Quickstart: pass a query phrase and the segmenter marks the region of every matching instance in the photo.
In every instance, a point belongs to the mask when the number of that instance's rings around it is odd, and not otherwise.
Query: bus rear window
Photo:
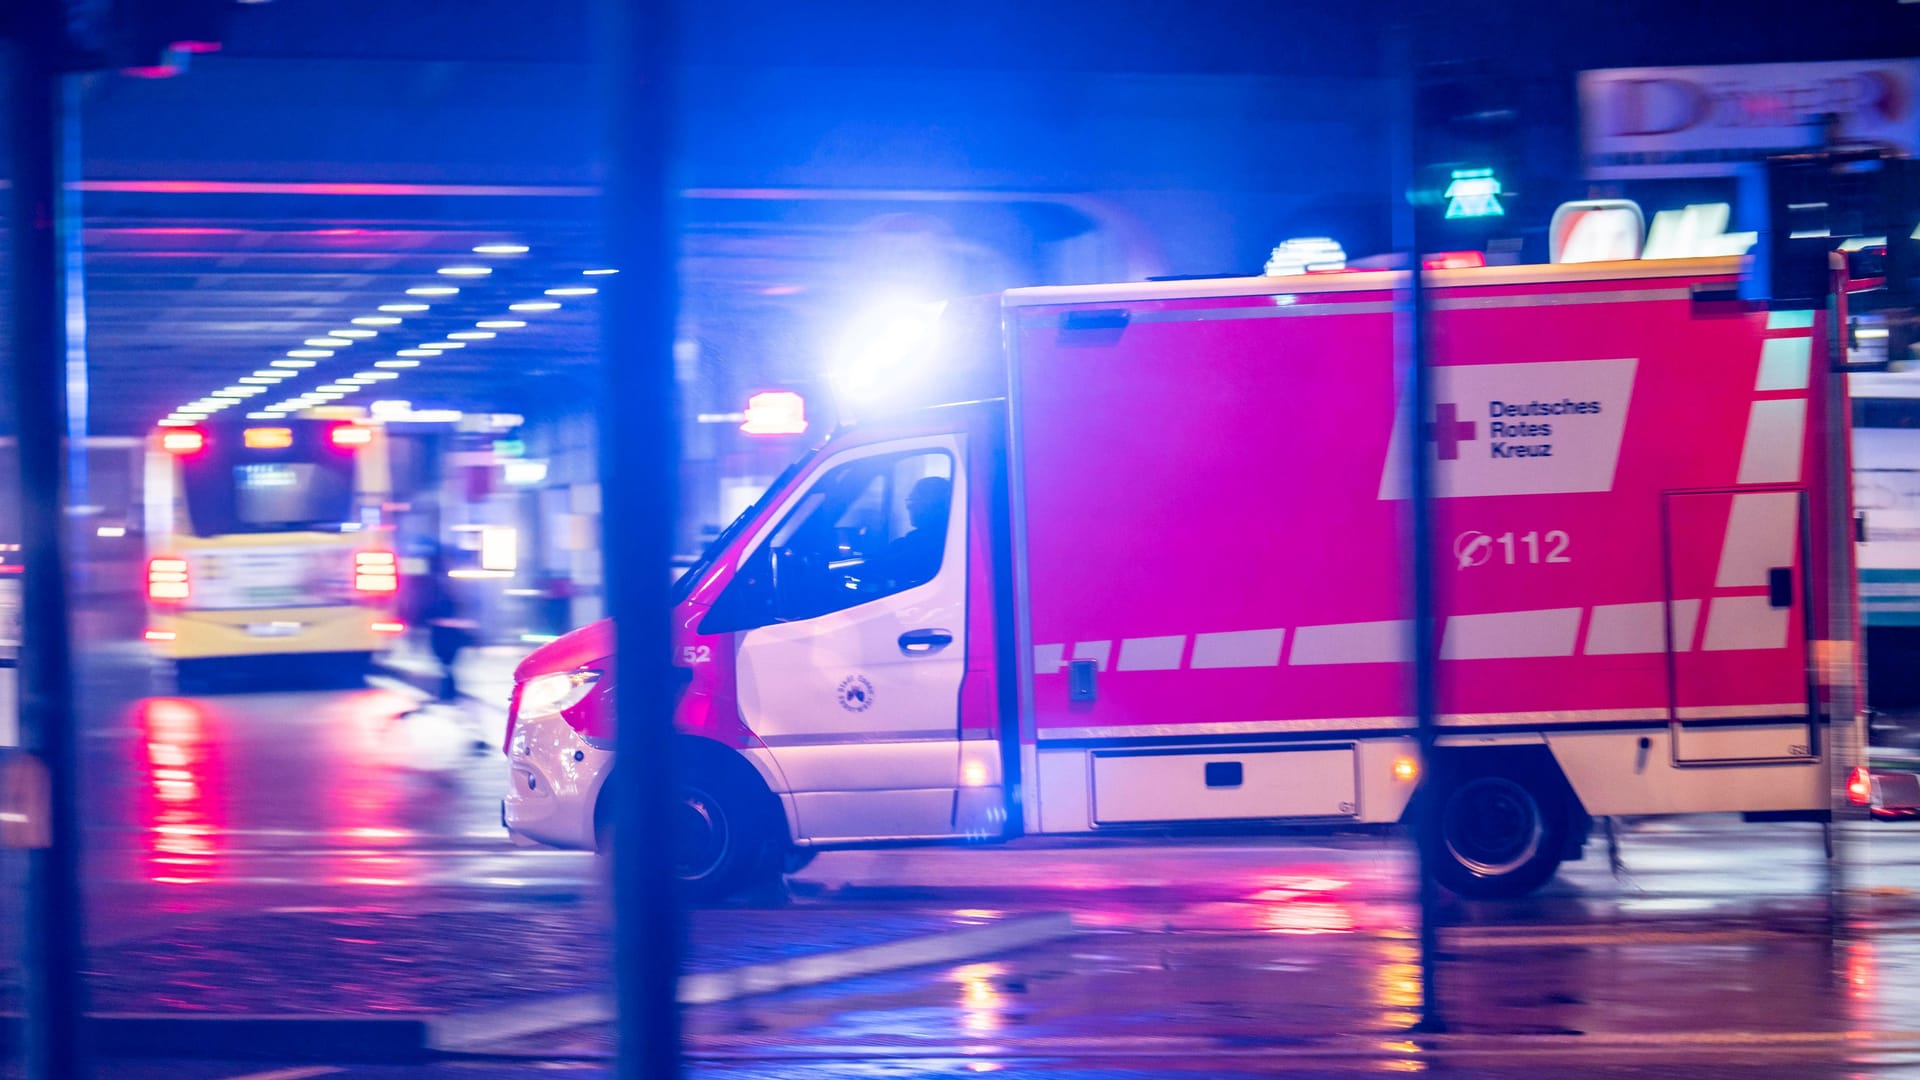
[[[316,462],[243,464],[234,467],[234,521],[244,529],[280,529],[292,524],[323,524],[336,526],[352,517],[350,470],[328,470]]]
[[[353,457],[297,443],[294,447],[264,452],[215,444],[201,457],[181,463],[189,514],[195,534],[204,537],[235,534],[295,531],[338,531],[355,520]]]

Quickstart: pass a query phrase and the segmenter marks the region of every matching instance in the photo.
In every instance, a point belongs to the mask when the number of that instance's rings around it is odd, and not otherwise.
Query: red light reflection
[[[409,740],[419,734],[418,726],[394,721],[398,708],[381,698],[378,692],[368,692],[324,726],[329,758],[358,763],[332,780],[326,805],[326,832],[347,842],[337,846],[326,856],[324,880],[329,885],[380,888],[400,888],[418,884],[422,875],[417,859],[405,850],[415,833],[407,819],[417,778],[408,768],[415,752]]]
[[[143,701],[136,709],[136,726],[143,747],[142,768],[149,782],[144,792],[142,820],[146,821],[148,876],[153,883],[181,885],[204,884],[216,875],[220,828],[216,800],[210,791],[219,785],[214,739],[208,736],[206,718],[198,705],[185,700],[160,698]]]

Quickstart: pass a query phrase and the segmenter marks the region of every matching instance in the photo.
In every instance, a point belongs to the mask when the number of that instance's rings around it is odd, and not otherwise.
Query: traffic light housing
[[[1516,186],[1524,168],[1519,90],[1511,79],[1488,64],[1450,63],[1427,67],[1415,82],[1412,116],[1415,161],[1418,166],[1411,195],[1417,211],[1431,221],[1431,236],[1438,247],[1449,249],[1484,249],[1493,237],[1516,229]]]
[[[1888,173],[1884,189],[1884,224],[1887,241],[1886,260],[1887,289],[1890,302],[1906,308],[1920,307],[1920,159],[1888,159]]]
[[[1743,297],[1779,303],[1813,303],[1827,296],[1830,255],[1849,239],[1886,237],[1886,292],[1875,300],[1877,306],[1911,307],[1920,301],[1920,239],[1912,235],[1920,223],[1920,195],[1916,191],[1916,161],[1883,156],[1881,152],[1844,150],[1780,155],[1748,167],[1740,176],[1740,216],[1758,235],[1751,252],[1753,269],[1743,280]]]

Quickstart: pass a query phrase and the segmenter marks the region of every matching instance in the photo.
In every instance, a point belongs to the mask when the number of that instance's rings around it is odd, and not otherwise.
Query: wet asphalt
[[[1622,823],[1618,869],[1598,844],[1535,898],[1502,904],[1446,903],[1433,972],[1438,995],[1425,1027],[1411,847],[1398,834],[1292,835],[1173,845],[890,850],[825,854],[793,879],[787,897],[696,915],[729,941],[978,913],[1069,912],[1080,933],[1018,951],[689,1009],[684,1018],[690,1076],[743,1077],[1034,1075],[1061,1077],[1342,1075],[1424,1071],[1466,1076],[1920,1076],[1920,825],[1860,825],[1841,831],[1836,879],[1818,827],[1693,818]],[[82,671],[88,941],[99,951],[210,940],[237,952],[286,950],[288,919],[360,919],[370,947],[399,964],[414,958],[426,1003],[467,958],[462,1006],[513,1007],[546,991],[603,985],[608,921],[598,860],[589,855],[513,848],[498,828],[499,714],[486,706],[404,717],[418,696],[404,686],[253,685],[199,698],[167,694],[133,648],[109,642],[91,648]],[[590,1024],[511,1039],[482,1056],[390,1067],[313,1062],[101,1061],[98,1076],[510,1076],[604,1070],[615,1041],[610,1027]],[[488,980],[487,959],[457,936],[556,940],[542,967]],[[422,934],[439,936],[439,962],[413,943]],[[324,959],[307,984],[329,988]]]

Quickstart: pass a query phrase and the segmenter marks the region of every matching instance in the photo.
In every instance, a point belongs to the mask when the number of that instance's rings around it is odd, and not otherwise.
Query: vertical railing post
[[[668,584],[678,462],[672,355],[677,313],[677,244],[670,172],[676,111],[673,3],[668,0],[600,0],[597,25],[603,120],[605,247],[616,274],[603,287],[598,426],[603,553],[608,610],[615,623],[618,643],[619,705],[615,769],[610,780],[614,798],[612,880],[619,1077],[673,1080],[680,1075],[679,1019],[676,997],[682,922],[672,874],[673,700]]]
[[[1413,28],[1402,25],[1392,37],[1390,70],[1401,72],[1395,106],[1392,201],[1395,246],[1407,259],[1406,287],[1399,292],[1396,326],[1397,362],[1406,453],[1402,466],[1407,470],[1409,581],[1412,615],[1410,636],[1413,704],[1425,791],[1414,806],[1418,818],[1438,812],[1434,792],[1439,778],[1434,752],[1438,703],[1433,505],[1434,471],[1425,436],[1433,395],[1429,361],[1430,311],[1422,277],[1422,212],[1415,199],[1428,143],[1422,131],[1421,78],[1415,53]],[[1420,1031],[1443,1031],[1438,966],[1438,886],[1425,843],[1418,845],[1419,961],[1421,991]],[[1426,822],[1416,820],[1416,835],[1426,835]]]
[[[12,168],[8,230],[12,271],[12,396],[17,423],[22,559],[22,636],[18,669],[21,743],[26,765],[44,774],[45,803],[29,810],[46,818],[39,835],[46,843],[29,850],[25,937],[26,1075],[33,1080],[68,1080],[86,1075],[82,1051],[81,898],[78,882],[78,825],[74,786],[77,752],[61,467],[66,452],[70,350],[84,345],[70,338],[66,307],[68,252],[77,241],[77,223],[68,220],[61,202],[63,146],[70,133],[60,70],[55,63],[63,4],[20,4],[6,66]]]

